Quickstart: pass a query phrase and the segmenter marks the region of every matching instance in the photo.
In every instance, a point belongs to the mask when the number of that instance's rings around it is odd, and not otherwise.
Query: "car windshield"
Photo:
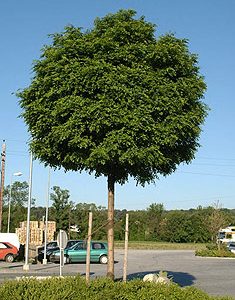
[[[75,250],[82,250],[86,249],[86,243],[82,242],[79,242],[73,246],[72,249]]]

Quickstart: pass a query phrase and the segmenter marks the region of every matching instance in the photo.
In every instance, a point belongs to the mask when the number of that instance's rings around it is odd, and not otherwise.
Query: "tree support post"
[[[92,212],[89,212],[89,216],[88,231],[87,248],[86,265],[86,284],[89,284],[90,280],[90,254],[91,242],[92,226]]]
[[[127,265],[128,249],[128,242],[129,228],[128,230],[129,224],[129,215],[127,212],[126,216],[126,220],[125,233],[125,247],[124,254],[123,271],[123,281],[126,282],[127,278]]]
[[[1,157],[1,173],[0,190],[0,233],[2,230],[2,216],[3,198],[4,190],[5,172],[5,163],[6,151],[6,147],[5,140],[3,140],[2,150]]]
[[[107,275],[110,279],[114,280],[114,189],[115,181],[113,177],[114,176],[109,175],[108,178],[108,228],[107,232],[108,248],[108,260],[107,271]]]

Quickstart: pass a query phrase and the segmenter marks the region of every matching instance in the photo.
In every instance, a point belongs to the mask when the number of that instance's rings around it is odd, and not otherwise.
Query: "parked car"
[[[44,256],[44,249],[45,249],[44,245],[37,248],[37,256],[35,257],[35,261],[38,261],[42,263]],[[50,253],[50,251],[54,249],[57,250],[59,249],[57,241],[51,241],[46,244],[46,252]],[[47,260],[49,257],[47,254],[46,256]]]
[[[49,242],[47,245],[46,257],[47,261],[50,261],[50,258],[53,252],[54,253],[55,251],[59,251],[59,247],[56,241],[52,242]],[[40,247],[40,249],[38,253],[37,260],[42,263],[44,258],[44,247]],[[69,240],[67,243],[65,250],[66,249],[72,247],[72,246],[81,241],[82,240]]]
[[[0,242],[0,260],[5,260],[7,262],[12,263],[14,260],[18,255],[19,251],[17,247],[8,242]]]
[[[51,241],[47,243],[46,246],[46,250],[48,250],[53,249],[58,247],[57,241]],[[44,245],[37,248],[38,254],[42,252],[44,252],[44,246]]]
[[[82,241],[69,248],[64,250],[65,263],[82,262],[86,262],[87,248],[87,246],[86,242]],[[108,259],[107,258],[108,250],[107,243],[105,242],[93,241],[91,242],[90,261],[93,262],[98,262],[102,264],[106,264]],[[51,263],[52,262],[60,262],[60,251],[54,251],[50,258]]]
[[[228,250],[235,254],[235,242],[231,242],[227,244],[227,246]]]

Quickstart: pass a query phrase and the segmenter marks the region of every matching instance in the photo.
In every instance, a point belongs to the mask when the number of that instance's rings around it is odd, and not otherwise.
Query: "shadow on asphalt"
[[[175,272],[164,270],[165,271],[166,271],[169,278],[172,278],[172,281],[178,284],[183,287],[193,285],[194,281],[196,278],[192,275],[188,273],[182,272]],[[129,274],[127,277],[127,280],[139,279],[143,279],[144,276],[151,273],[159,273],[160,270],[155,270],[157,271],[148,271],[136,273]]]

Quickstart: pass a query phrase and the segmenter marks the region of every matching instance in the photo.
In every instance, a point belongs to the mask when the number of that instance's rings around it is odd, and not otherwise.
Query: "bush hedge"
[[[220,297],[210,296],[203,292],[193,287],[182,288],[173,283],[168,285],[145,282],[141,280],[133,280],[126,283],[118,281],[114,282],[108,279],[104,278],[92,280],[89,286],[87,286],[83,277],[77,276],[76,277],[54,278],[39,280],[30,278],[26,278],[18,281],[17,280],[6,282],[0,286],[0,294],[2,300],[46,300],[44,299],[53,300],[90,300],[106,300],[110,299],[115,300],[185,300],[212,300],[217,299],[224,300],[233,299],[228,297]]]
[[[222,244],[220,245],[220,249],[218,249],[218,246],[214,244],[210,244],[206,246],[206,249],[199,249],[195,251],[195,255],[197,256],[210,257],[228,257],[235,258],[235,254],[228,250],[226,246],[227,245]]]

